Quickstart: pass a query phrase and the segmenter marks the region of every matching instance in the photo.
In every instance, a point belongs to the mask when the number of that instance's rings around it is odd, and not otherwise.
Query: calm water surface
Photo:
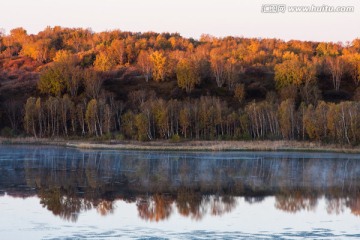
[[[360,156],[355,154],[276,152],[181,152],[82,150],[61,147],[0,145],[0,239],[141,239],[145,238],[184,239],[354,239],[360,238]]]

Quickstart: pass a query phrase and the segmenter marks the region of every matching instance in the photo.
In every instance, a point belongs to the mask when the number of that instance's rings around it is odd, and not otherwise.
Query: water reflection
[[[279,210],[294,213],[301,211],[314,211],[317,207],[319,199],[324,197],[326,201],[326,211],[330,214],[340,214],[347,208],[356,216],[360,216],[360,163],[356,155],[304,153],[229,152],[201,153],[177,152],[93,151],[84,151],[66,148],[30,146],[0,146],[0,193],[16,197],[38,196],[43,207],[65,220],[76,221],[80,213],[95,208],[100,215],[104,216],[113,213],[116,207],[115,200],[136,204],[139,218],[148,221],[162,221],[167,219],[176,211],[183,216],[199,221],[206,215],[223,215],[237,208],[237,196],[244,196],[247,203],[254,204],[260,203],[268,196],[275,196],[275,208]]]

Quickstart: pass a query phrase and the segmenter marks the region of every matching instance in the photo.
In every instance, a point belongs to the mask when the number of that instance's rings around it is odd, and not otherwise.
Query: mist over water
[[[182,152],[83,150],[69,148],[46,146],[0,145],[0,206],[2,217],[0,231],[4,233],[5,239],[18,239],[24,236],[28,239],[53,239],[80,238],[105,239],[161,237],[170,239],[239,238],[262,238],[277,239],[282,238],[341,239],[358,238],[360,230],[360,156],[353,154],[286,152]]]

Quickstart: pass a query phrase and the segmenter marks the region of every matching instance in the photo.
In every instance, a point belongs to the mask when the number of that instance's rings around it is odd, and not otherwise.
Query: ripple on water
[[[120,239],[124,238],[129,239],[180,239],[178,240],[187,239],[201,240],[210,239],[281,239],[279,240],[286,239],[359,239],[360,234],[343,234],[339,235],[335,234],[329,229],[318,228],[310,232],[306,231],[287,231],[280,233],[273,233],[264,231],[257,233],[231,232],[207,231],[202,230],[185,232],[168,232],[155,229],[138,228],[136,229],[119,229],[110,231],[98,232],[93,232],[89,230],[85,233],[74,233],[67,236],[48,237],[47,240],[78,239]]]

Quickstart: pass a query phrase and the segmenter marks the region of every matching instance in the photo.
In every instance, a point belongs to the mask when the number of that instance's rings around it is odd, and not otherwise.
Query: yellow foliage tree
[[[149,53],[147,51],[141,50],[138,56],[137,63],[142,73],[145,78],[146,82],[150,79],[152,70],[152,62],[151,62]]]
[[[181,59],[178,63],[177,66],[176,71],[178,86],[183,89],[185,89],[187,93],[191,92],[195,86],[196,83],[197,85],[200,81],[200,78],[193,64],[189,60],[185,59]]]
[[[350,54],[345,57],[346,60],[349,66],[349,72],[354,82],[357,86],[360,84],[360,54],[358,53],[354,53],[356,54]]]
[[[60,96],[64,91],[66,86],[65,80],[63,74],[62,68],[57,65],[54,65],[49,67],[42,71],[40,75],[40,79],[38,83],[38,89],[43,93],[52,95],[56,96]]]
[[[164,54],[158,51],[154,51],[150,56],[150,59],[152,63],[153,67],[152,69],[153,73],[153,77],[155,81],[159,82],[165,80],[166,72],[166,67],[167,59],[165,55],[164,57]]]
[[[279,64],[275,65],[275,77],[276,85],[278,89],[292,85],[299,86],[303,84],[307,85],[311,82],[315,80],[316,73],[314,65],[308,63],[304,61],[301,61],[297,58],[292,58],[283,62]]]
[[[246,95],[245,88],[244,84],[236,84],[234,92],[234,96],[241,104],[245,98],[245,93]]]
[[[134,124],[137,131],[137,140],[142,141],[144,141],[148,139],[147,135],[148,125],[148,121],[145,114],[141,113],[140,113],[136,115],[135,114]]]
[[[98,114],[97,112],[98,104],[96,99],[92,99],[88,104],[86,109],[85,118],[88,128],[90,134],[96,134],[96,137],[98,134],[98,129],[97,122]]]
[[[96,57],[94,64],[94,68],[99,71],[108,71],[112,69],[116,64],[115,60],[109,56],[109,54],[105,51],[101,51]]]

